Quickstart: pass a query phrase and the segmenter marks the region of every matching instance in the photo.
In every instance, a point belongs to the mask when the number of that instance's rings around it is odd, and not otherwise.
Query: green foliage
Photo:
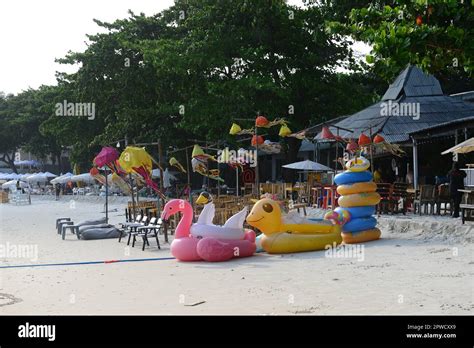
[[[341,21],[327,23],[331,31],[352,35],[355,39],[363,41],[371,45],[372,53],[366,57],[367,63],[374,64],[373,68],[376,74],[383,77],[386,81],[390,81],[408,64],[414,64],[446,81],[455,78],[463,80],[472,77],[474,69],[474,39],[473,35],[474,21],[473,4],[469,1],[447,0],[414,1],[410,0],[400,0],[396,1],[380,1],[374,2],[366,1],[366,5],[360,8],[360,0],[357,6],[350,11],[348,17],[343,17]]]

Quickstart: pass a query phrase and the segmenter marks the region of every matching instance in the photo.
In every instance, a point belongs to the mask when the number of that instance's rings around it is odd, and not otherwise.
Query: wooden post
[[[413,151],[413,180],[415,191],[418,187],[418,158],[417,147],[417,143],[416,139],[412,137]]]
[[[129,174],[129,178],[131,187],[131,191],[132,205],[134,220],[136,217],[136,207],[134,195],[134,191],[133,178],[130,172]],[[126,135],[125,137],[125,147],[129,146],[128,145],[128,139]]]
[[[255,169],[255,177],[256,187],[257,199],[260,199],[260,194],[259,179],[259,175],[258,156],[258,128],[256,124],[257,123],[254,123],[255,131],[256,149]]]

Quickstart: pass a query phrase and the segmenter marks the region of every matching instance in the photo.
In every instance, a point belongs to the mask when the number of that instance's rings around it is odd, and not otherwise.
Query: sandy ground
[[[328,257],[324,251],[284,255],[258,254],[250,258],[221,263],[184,263],[171,260],[85,265],[0,269],[0,314],[445,314],[472,314],[474,310],[472,225],[461,226],[460,221],[449,218],[421,218],[409,216],[405,218],[381,217],[380,224],[383,239],[363,245],[353,257]],[[116,240],[80,241],[70,233],[64,242],[54,229],[55,219],[60,216],[71,216],[75,221],[101,216],[103,205],[98,203],[40,200],[34,198],[31,206],[14,206],[10,204],[0,204],[0,246],[36,245],[38,260],[0,255],[0,266],[11,265],[163,257],[170,257],[169,245],[163,243],[159,251],[154,243],[142,253],[140,244],[132,249]],[[123,204],[114,203],[110,208],[119,210],[110,213],[112,224],[123,220]],[[321,212],[311,210],[310,215],[319,216]]]

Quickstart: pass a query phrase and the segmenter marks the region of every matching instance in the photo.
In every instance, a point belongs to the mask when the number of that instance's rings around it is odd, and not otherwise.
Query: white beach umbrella
[[[473,137],[444,151],[440,154],[444,155],[450,153],[468,153],[474,151],[474,137]]]
[[[87,183],[91,184],[95,182],[95,179],[88,173],[82,173],[84,174],[75,175],[70,177],[68,181],[76,182],[80,182]]]
[[[71,173],[67,173],[65,174],[64,174],[55,178],[50,181],[53,184],[62,184],[67,183],[70,179],[70,177],[75,176]]]
[[[304,161],[297,162],[282,166],[283,168],[292,169],[303,171],[332,171],[334,170],[326,166],[316,162],[308,160],[306,160]]]
[[[17,184],[18,180],[11,180],[1,185],[2,188],[4,189],[11,188],[15,188]],[[25,181],[20,181],[20,187],[25,188],[29,187],[28,183],[24,182]]]
[[[27,177],[26,180],[27,182],[32,183],[44,183],[48,181],[48,177],[44,174],[46,173],[38,173]]]
[[[58,176],[50,172],[45,172],[44,175],[49,178],[53,178],[58,177]]]

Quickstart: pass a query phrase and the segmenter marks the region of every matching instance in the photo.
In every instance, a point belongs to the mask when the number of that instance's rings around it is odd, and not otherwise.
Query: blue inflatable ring
[[[369,217],[375,214],[375,206],[362,206],[360,207],[355,207],[345,208],[339,207],[335,209],[335,212],[340,213],[345,210],[349,212],[351,219],[355,219],[365,217]]]
[[[357,172],[346,171],[344,172],[336,175],[334,179],[334,181],[336,185],[340,185],[351,184],[359,182],[367,182],[372,180],[372,176],[371,172],[367,171]]]
[[[347,223],[343,226],[343,231],[346,232],[352,232],[352,233],[366,230],[373,229],[376,225],[377,224],[377,220],[373,217],[368,217],[364,218],[361,218],[351,219],[351,221]]]

